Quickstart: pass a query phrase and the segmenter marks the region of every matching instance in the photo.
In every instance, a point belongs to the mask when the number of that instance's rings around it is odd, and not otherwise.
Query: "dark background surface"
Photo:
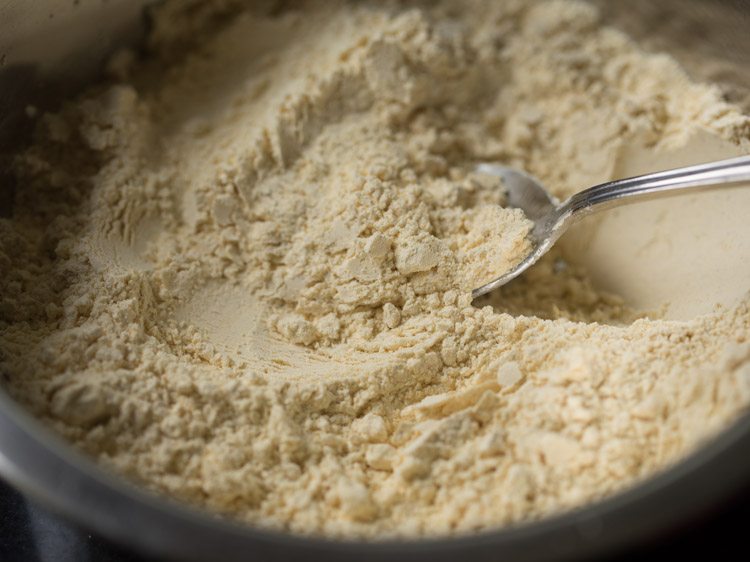
[[[27,500],[0,479],[0,562],[138,562],[154,560],[139,555],[71,525]],[[715,513],[706,514],[704,519],[650,544],[637,546],[606,559],[613,562],[622,562],[626,560],[687,559],[726,560],[747,559],[747,535],[750,531],[750,486],[748,489]],[[252,553],[248,553],[248,559],[253,560]]]

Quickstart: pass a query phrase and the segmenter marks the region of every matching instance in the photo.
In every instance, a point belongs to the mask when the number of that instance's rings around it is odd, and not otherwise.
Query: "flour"
[[[15,160],[19,187],[12,219],[0,219],[0,360],[9,391],[48,425],[104,465],[158,492],[256,525],[337,536],[414,536],[475,531],[540,517],[612,494],[672,464],[733,419],[750,401],[749,302],[682,321],[632,309],[619,297],[596,291],[583,268],[554,252],[513,285],[472,305],[470,291],[513,266],[529,250],[529,220],[506,204],[503,183],[473,170],[479,161],[502,162],[534,173],[560,197],[610,177],[624,149],[638,145],[660,153],[680,148],[699,132],[746,149],[750,122],[713,87],[691,82],[670,57],[644,54],[622,34],[599,25],[596,10],[579,2],[443,2],[428,8],[324,2],[263,16],[221,1],[193,12],[170,2],[157,13],[148,61],[120,53],[111,66],[117,82],[94,89],[56,114],[40,116],[35,143]]]

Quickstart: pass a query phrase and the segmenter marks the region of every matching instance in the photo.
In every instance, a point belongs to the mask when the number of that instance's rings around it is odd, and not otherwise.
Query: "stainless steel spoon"
[[[573,223],[593,213],[623,205],[666,196],[699,191],[718,186],[727,187],[750,181],[750,155],[735,158],[663,171],[604,183],[577,193],[561,203],[554,197],[533,177],[521,171],[493,164],[479,164],[476,171],[485,174],[499,176],[507,189],[508,206],[521,208],[534,225],[529,235],[533,248],[528,255],[510,270],[493,280],[471,291],[474,298],[481,296],[507,283],[517,277],[540,259]]]

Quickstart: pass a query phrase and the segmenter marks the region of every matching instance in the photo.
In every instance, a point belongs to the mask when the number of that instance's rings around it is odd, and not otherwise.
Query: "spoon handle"
[[[743,156],[734,158],[621,179],[597,185],[573,195],[560,206],[563,210],[576,218],[594,212],[626,204],[692,191],[701,191],[717,186],[731,187],[738,184],[750,182],[750,156]]]

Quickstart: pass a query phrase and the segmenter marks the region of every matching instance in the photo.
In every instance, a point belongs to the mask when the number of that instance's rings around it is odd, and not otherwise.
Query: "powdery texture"
[[[529,223],[519,211],[505,208],[502,184],[471,171],[479,161],[503,162],[532,172],[562,196],[608,177],[621,147],[632,141],[663,151],[683,144],[698,128],[741,144],[748,138],[748,121],[712,87],[692,83],[669,57],[643,54],[623,35],[598,25],[595,10],[577,2],[445,2],[417,10],[395,5],[312,4],[270,15],[240,13],[227,1],[191,11],[169,3],[156,15],[151,58],[139,63],[121,54],[111,66],[120,83],[95,89],[57,114],[40,117],[36,143],[16,160],[19,186],[13,218],[0,220],[1,294],[0,355],[11,393],[76,447],[151,489],[258,525],[343,536],[422,535],[471,531],[535,518],[608,495],[674,462],[731,420],[750,400],[748,303],[683,322],[639,318],[615,297],[594,292],[581,269],[550,256],[507,290],[472,307],[469,291],[511,266],[526,252]]]

